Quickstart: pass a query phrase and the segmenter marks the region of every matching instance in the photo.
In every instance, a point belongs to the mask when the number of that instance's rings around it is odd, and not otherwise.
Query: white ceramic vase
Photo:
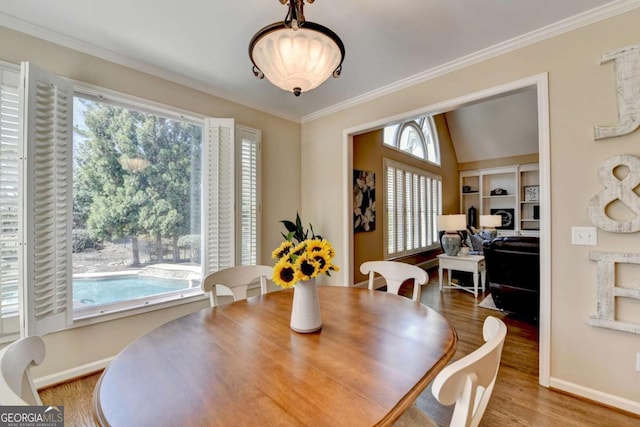
[[[315,278],[305,281],[299,281],[294,288],[294,292],[290,324],[291,329],[299,333],[311,333],[320,330],[322,326],[317,288]]]

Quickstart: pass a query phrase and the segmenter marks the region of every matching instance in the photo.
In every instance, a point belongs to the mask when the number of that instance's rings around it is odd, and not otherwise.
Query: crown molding
[[[140,71],[186,87],[296,123],[306,123],[398,91],[506,53],[513,51],[624,13],[640,7],[640,0],[620,0],[601,6],[509,40],[481,50],[382,87],[334,105],[301,117],[283,113],[272,108],[226,92],[207,84],[128,57],[83,41],[32,24],[13,16],[0,12],[0,25],[62,46]]]
[[[604,5],[511,39],[473,53],[390,84],[302,117],[301,122],[303,124],[338,112],[438,77],[507,53],[563,34],[624,13],[640,7],[640,0],[619,0],[612,3]]]
[[[145,73],[189,88],[269,114],[296,123],[300,123],[300,117],[290,115],[274,110],[269,107],[244,98],[236,96],[204,83],[131,58],[126,56],[81,40],[67,36],[58,32],[46,29],[30,23],[16,17],[0,12],[0,25],[13,30],[71,49]]]

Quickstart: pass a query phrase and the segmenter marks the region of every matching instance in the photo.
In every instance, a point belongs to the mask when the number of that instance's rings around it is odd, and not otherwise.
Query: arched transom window
[[[414,119],[384,127],[384,144],[395,148],[426,161],[440,165],[440,156],[436,128],[432,116],[422,116]]]

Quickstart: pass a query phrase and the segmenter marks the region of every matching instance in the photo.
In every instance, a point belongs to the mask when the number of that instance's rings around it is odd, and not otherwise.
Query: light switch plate
[[[572,241],[571,241],[573,245],[589,245],[593,246],[597,245],[597,227],[583,227],[573,226],[572,229]]]

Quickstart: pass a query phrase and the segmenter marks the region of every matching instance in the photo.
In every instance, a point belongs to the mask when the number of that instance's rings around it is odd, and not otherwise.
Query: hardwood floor
[[[96,384],[102,372],[84,377],[68,382],[44,389],[39,391],[40,397],[44,405],[64,406],[65,423],[65,427],[93,427],[97,425],[94,421],[93,416],[93,392]]]
[[[538,386],[538,337],[537,326],[494,310],[477,307],[483,296],[476,301],[472,294],[458,290],[446,290],[442,293],[438,292],[437,271],[430,271],[431,282],[423,287],[422,302],[443,314],[457,330],[459,340],[455,360],[472,351],[482,344],[481,331],[485,316],[492,315],[500,318],[507,324],[508,332],[503,352],[501,365],[495,389],[481,425],[488,427],[534,426],[576,426],[613,427],[640,426],[640,417]],[[95,426],[91,412],[93,393],[99,374],[90,376],[39,391],[44,405],[65,405],[65,426]],[[441,405],[432,397],[430,387],[418,398],[417,405],[429,414],[441,427],[449,424],[452,409]],[[410,296],[410,288],[405,293]]]
[[[494,391],[480,426],[493,427],[532,426],[581,426],[607,427],[640,426],[640,417],[539,386],[538,381],[538,330],[537,325],[505,314],[499,311],[482,308],[477,305],[488,293],[479,296],[476,301],[471,293],[449,289],[439,293],[437,283],[438,271],[433,269],[430,273],[431,282],[423,288],[421,302],[442,314],[451,322],[458,334],[458,347],[454,361],[474,350],[483,343],[481,331],[484,319],[489,315],[502,319],[507,326],[508,330],[497,380]],[[429,388],[418,398],[417,405],[431,416],[439,426],[448,426],[451,419],[452,407],[443,407],[434,399]]]

